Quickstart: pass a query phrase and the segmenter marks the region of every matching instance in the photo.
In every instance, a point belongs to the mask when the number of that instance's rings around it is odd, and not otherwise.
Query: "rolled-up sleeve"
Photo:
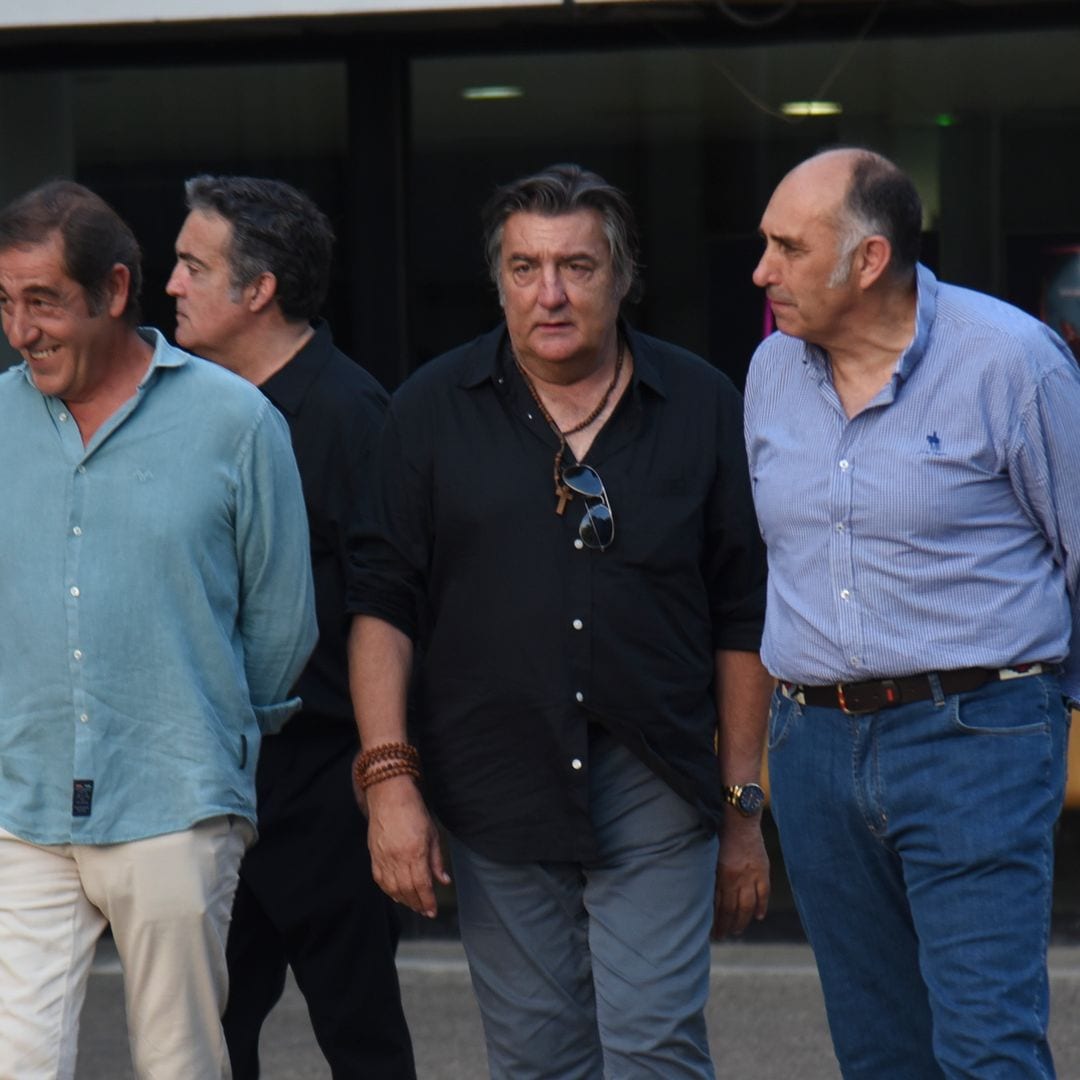
[[[733,387],[727,384],[719,397],[717,415],[717,457],[716,478],[709,496],[706,580],[708,585],[714,649],[757,652],[760,647],[764,618],[766,587],[766,558],[753,503],[743,433],[742,398]]]
[[[433,539],[430,468],[426,460],[431,434],[422,423],[410,422],[410,410],[399,393],[393,400],[381,434],[375,460],[373,512],[365,529],[352,538],[350,554],[350,575],[347,605],[349,613],[369,615],[389,623],[414,640],[421,635],[426,606],[426,585]]]
[[[288,696],[317,641],[307,517],[299,477],[285,421],[268,401],[252,431],[239,464],[236,504],[236,536],[240,589],[239,634],[251,703],[263,733],[276,732],[300,706],[299,698]]]

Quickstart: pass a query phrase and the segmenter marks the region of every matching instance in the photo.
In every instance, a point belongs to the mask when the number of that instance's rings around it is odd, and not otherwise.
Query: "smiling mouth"
[[[39,361],[47,359],[58,351],[59,345],[41,349],[27,350],[28,358],[32,361]]]

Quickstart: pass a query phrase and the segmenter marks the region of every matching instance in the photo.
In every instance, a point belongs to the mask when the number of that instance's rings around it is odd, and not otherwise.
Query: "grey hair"
[[[837,216],[838,260],[828,283],[831,288],[843,285],[850,277],[854,254],[859,244],[869,236],[880,235],[889,241],[891,253],[888,271],[894,279],[907,279],[912,275],[919,257],[922,225],[922,204],[916,188],[910,178],[891,161],[872,151],[858,148],[848,189]]]
[[[558,164],[549,166],[535,174],[499,187],[483,208],[484,248],[490,276],[502,301],[501,252],[504,227],[509,217],[518,212],[530,212],[552,217],[587,209],[595,210],[601,217],[603,230],[611,255],[616,291],[619,296],[635,303],[640,297],[638,233],[633,211],[625,194],[598,175],[575,164]]]
[[[881,230],[872,227],[870,223],[854,220],[844,213],[837,223],[837,261],[827,281],[828,288],[837,288],[844,285],[849,281],[854,261],[854,255],[861,241],[869,236],[880,234]]]
[[[219,215],[232,225],[232,236],[227,258],[234,301],[239,299],[239,291],[263,273],[272,273],[276,280],[276,298],[284,316],[291,321],[314,320],[319,314],[328,292],[334,233],[327,218],[308,196],[280,180],[246,177],[220,177],[201,175],[185,181],[187,208]]]

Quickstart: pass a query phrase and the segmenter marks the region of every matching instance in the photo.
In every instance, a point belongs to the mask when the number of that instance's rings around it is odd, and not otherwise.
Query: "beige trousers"
[[[131,842],[99,846],[31,844],[0,828],[0,1080],[73,1080],[80,1016],[95,945],[105,925],[110,923],[124,972],[125,1001],[133,1065],[138,1080],[229,1080],[230,1068],[220,1020],[227,996],[225,945],[240,860],[254,833],[249,823],[236,817],[217,817],[183,831]]]

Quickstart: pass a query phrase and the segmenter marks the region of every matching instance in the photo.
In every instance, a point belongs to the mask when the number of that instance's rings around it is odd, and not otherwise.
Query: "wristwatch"
[[[764,804],[766,796],[762,787],[756,783],[749,783],[741,785],[724,786],[722,790],[726,801],[738,811],[743,817],[752,817],[760,812]]]

